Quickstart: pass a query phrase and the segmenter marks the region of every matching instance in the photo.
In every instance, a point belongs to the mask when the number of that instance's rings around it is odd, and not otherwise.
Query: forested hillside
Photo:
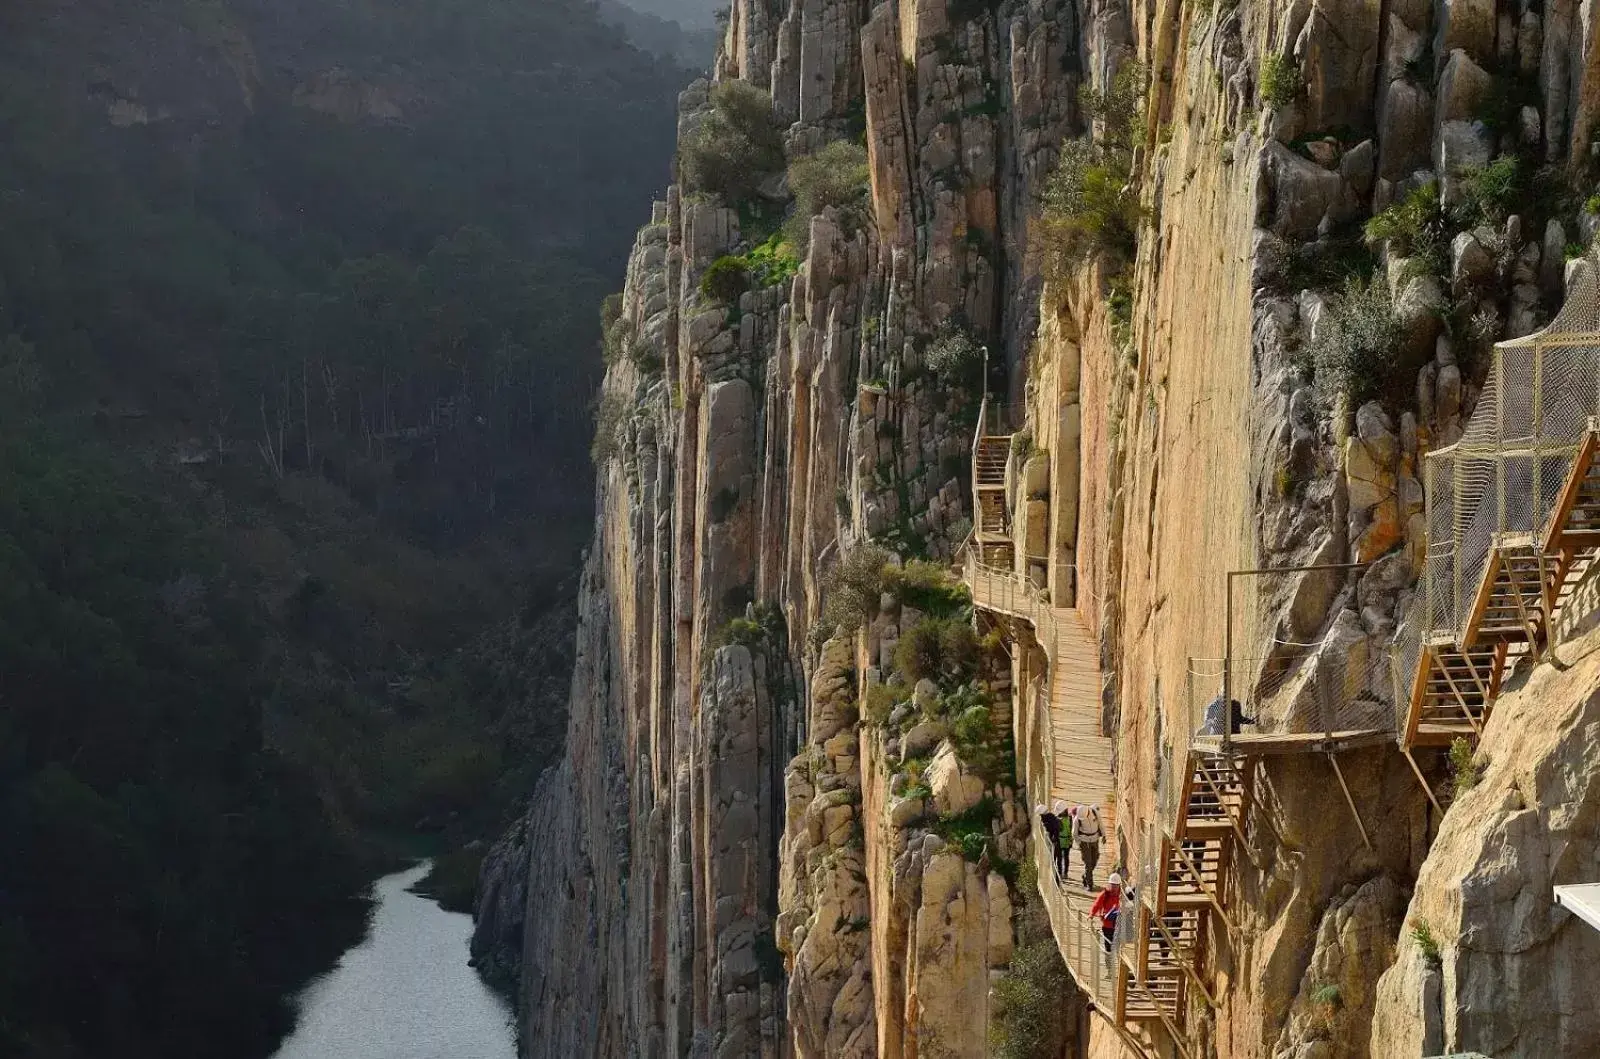
[[[679,71],[631,48],[581,0],[349,0],[71,0],[0,7],[0,602],[0,1054],[38,1056],[264,1055],[285,1025],[284,994],[339,951],[361,924],[360,888],[391,839],[422,833],[454,846],[493,831],[526,794],[561,733],[571,653],[571,574],[591,516],[588,410],[600,370],[598,304],[619,281],[629,230],[667,179]]]

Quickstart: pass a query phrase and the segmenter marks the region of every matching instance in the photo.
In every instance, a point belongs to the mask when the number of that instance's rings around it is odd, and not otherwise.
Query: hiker
[[[1099,921],[1102,937],[1102,947],[1105,952],[1111,952],[1123,897],[1122,886],[1122,876],[1115,871],[1110,874],[1106,886],[1097,896],[1088,913],[1090,918]]]
[[[1094,891],[1093,873],[1098,860],[1100,844],[1104,834],[1097,805],[1079,806],[1074,815],[1071,838],[1077,845],[1084,862],[1083,887],[1089,891]]]
[[[1062,825],[1062,840],[1057,843],[1055,851],[1056,855],[1055,871],[1058,881],[1064,881],[1069,875],[1069,855],[1075,827],[1076,806],[1070,809],[1064,800],[1057,800],[1054,804],[1053,811]]]
[[[1218,694],[1205,708],[1202,724],[1199,734],[1206,736],[1221,736],[1226,723],[1230,734],[1238,736],[1242,724],[1258,725],[1258,718],[1245,715],[1241,702],[1237,699],[1228,699],[1228,707],[1225,711],[1222,695]]]
[[[1035,811],[1050,841],[1055,878],[1059,885],[1061,877],[1061,862],[1062,858],[1061,841],[1063,822],[1057,814],[1048,810],[1043,803],[1035,805]]]

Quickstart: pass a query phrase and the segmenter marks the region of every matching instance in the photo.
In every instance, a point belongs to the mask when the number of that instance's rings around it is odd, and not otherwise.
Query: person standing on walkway
[[[1056,845],[1056,857],[1055,870],[1058,881],[1064,882],[1069,874],[1069,853],[1075,830],[1074,817],[1078,807],[1070,809],[1065,801],[1057,800],[1054,804],[1053,811],[1062,825],[1062,839]]]
[[[1112,871],[1105,888],[1096,898],[1088,913],[1091,919],[1099,921],[1102,937],[1102,945],[1105,952],[1110,953],[1113,946],[1116,924],[1120,914],[1120,907],[1123,898],[1121,874]]]
[[[1049,840],[1053,872],[1057,885],[1062,880],[1060,871],[1063,824],[1061,818],[1055,813],[1048,810],[1044,804],[1035,805],[1035,811]]]
[[[1094,891],[1093,873],[1098,860],[1100,844],[1104,836],[1097,805],[1079,806],[1073,817],[1073,829],[1071,837],[1078,847],[1084,862],[1083,886],[1087,890]]]

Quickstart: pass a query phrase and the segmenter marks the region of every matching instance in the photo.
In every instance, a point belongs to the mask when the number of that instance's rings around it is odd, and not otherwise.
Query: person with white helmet
[[[1093,873],[1098,860],[1100,845],[1104,835],[1097,805],[1079,806],[1073,815],[1073,826],[1070,839],[1077,844],[1084,863],[1083,887],[1088,891],[1094,891]]]
[[[1107,954],[1111,951],[1123,896],[1122,886],[1123,880],[1120,873],[1113,871],[1108,878],[1107,885],[1096,898],[1088,913],[1090,918],[1099,922],[1102,935],[1102,945]]]
[[[1058,813],[1047,810],[1043,802],[1035,805],[1035,811],[1050,842],[1052,863],[1056,880],[1059,885],[1061,877],[1062,853],[1062,839],[1063,823]]]

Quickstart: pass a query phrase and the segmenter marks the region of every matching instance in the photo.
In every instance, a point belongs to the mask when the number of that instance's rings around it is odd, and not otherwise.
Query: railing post
[[[1228,756],[1231,750],[1232,708],[1232,696],[1231,667],[1233,632],[1233,591],[1235,572],[1230,571],[1226,574],[1224,647],[1222,667],[1222,698],[1221,707],[1223,718],[1221,726],[1221,749],[1224,756]]]

